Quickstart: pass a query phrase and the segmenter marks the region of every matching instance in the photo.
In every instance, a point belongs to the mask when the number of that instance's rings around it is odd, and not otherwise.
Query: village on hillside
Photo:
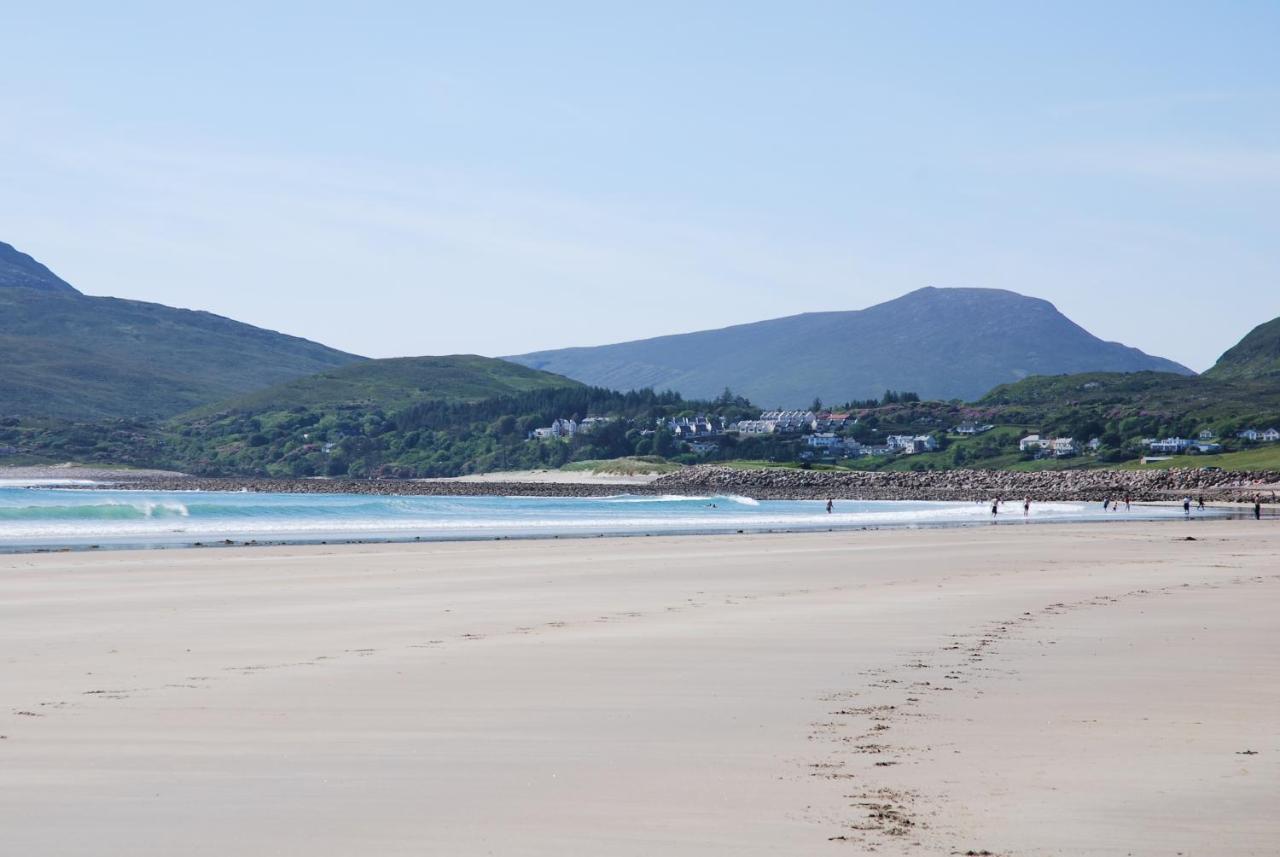
[[[663,432],[669,435],[677,452],[698,457],[715,456],[727,445],[751,438],[769,438],[790,441],[798,460],[811,462],[870,457],[906,456],[939,451],[951,440],[977,437],[998,428],[990,423],[962,422],[925,433],[880,433],[873,429],[857,432],[858,417],[846,412],[805,409],[777,409],[763,411],[753,419],[730,421],[712,414],[658,419],[653,426],[640,427],[640,434],[647,437]],[[1065,459],[1098,454],[1103,444],[1098,436],[1082,442],[1075,437],[1042,435],[1034,432],[1016,439],[1017,451],[1029,460]],[[1211,429],[1204,429],[1194,437],[1142,438],[1143,461],[1159,461],[1175,455],[1221,453],[1225,447]],[[616,421],[614,417],[590,416],[580,420],[561,418],[528,433],[531,441],[567,440]],[[1235,433],[1235,439],[1247,444],[1280,442],[1280,428],[1246,428]]]

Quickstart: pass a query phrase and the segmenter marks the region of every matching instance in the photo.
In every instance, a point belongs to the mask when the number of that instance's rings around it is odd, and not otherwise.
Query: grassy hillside
[[[1036,423],[1062,418],[1067,412],[1096,414],[1111,419],[1141,416],[1227,428],[1230,424],[1273,419],[1280,411],[1280,384],[1257,381],[1243,381],[1204,376],[1183,376],[1166,373],[1142,372],[1138,373],[1088,373],[1075,375],[1034,377],[1014,384],[1001,385],[982,398],[978,404],[997,410],[1005,421]]]
[[[1276,318],[1255,328],[1236,345],[1223,354],[1215,365],[1204,374],[1208,377],[1219,380],[1255,381],[1262,380],[1280,381],[1280,318]]]
[[[393,413],[421,400],[452,401],[477,401],[499,396],[545,389],[583,386],[578,382],[501,360],[473,355],[454,355],[369,360],[286,382],[195,410],[187,417],[197,418],[219,412],[255,413],[292,411],[298,409],[324,411],[362,406]]]
[[[213,401],[363,359],[309,341],[250,326],[211,314],[171,308],[163,305],[12,286],[0,286],[0,416],[30,416],[85,420],[124,417],[171,415]]]

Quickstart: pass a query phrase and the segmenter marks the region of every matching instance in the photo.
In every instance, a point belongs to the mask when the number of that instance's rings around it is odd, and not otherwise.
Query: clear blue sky
[[[495,355],[706,328],[814,310],[859,308],[925,285],[1002,287],[1049,299],[1092,332],[1204,368],[1254,324],[1280,314],[1280,3],[550,3],[168,4],[9,4],[0,63],[0,238],[34,254],[84,291],[206,309],[373,356],[467,352]]]

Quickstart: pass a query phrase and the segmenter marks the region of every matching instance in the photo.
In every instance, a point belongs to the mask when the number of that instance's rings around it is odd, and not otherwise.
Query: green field
[[[1188,468],[1217,467],[1227,471],[1280,470],[1280,445],[1275,443],[1251,449],[1214,455],[1175,455],[1168,460],[1145,464],[1138,462],[1131,462],[1120,465],[1116,465],[1116,469],[1134,470]]]

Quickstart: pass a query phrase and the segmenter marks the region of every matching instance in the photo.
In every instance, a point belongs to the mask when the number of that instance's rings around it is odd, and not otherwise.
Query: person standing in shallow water
[[[1185,496],[1183,499],[1183,503],[1184,515],[1189,517],[1191,504],[1191,500],[1190,496]]]
[[[1031,504],[1031,499],[1029,496],[1024,499],[1023,507],[1024,517],[1029,516],[1029,512]]]
[[[998,515],[999,498],[993,498],[991,502],[991,514],[993,518]]]
[[[1260,520],[1261,514],[1261,500],[1259,496],[1256,496],[1254,502],[1253,507],[1253,511],[1255,520]]]
[[[833,511],[833,499],[828,499],[826,506],[826,512],[830,515]]]

